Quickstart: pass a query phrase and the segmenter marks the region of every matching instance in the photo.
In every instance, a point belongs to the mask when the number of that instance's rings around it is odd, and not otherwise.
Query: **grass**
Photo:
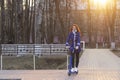
[[[3,56],[3,70],[33,70],[33,56],[31,55],[28,55],[20,57],[12,56]],[[36,57],[36,64],[35,62],[36,66],[36,69],[40,70],[53,69],[51,70],[60,69],[67,69],[67,57],[65,56],[61,56],[57,55],[59,56],[48,56]],[[81,54],[80,56],[80,58],[83,52],[79,53]]]
[[[112,50],[112,51],[116,56],[120,57],[120,50]]]
[[[3,69],[6,70],[33,70],[33,56],[24,56],[20,57],[10,56],[4,56],[3,59]],[[61,56],[63,57],[50,56],[52,57],[39,57],[41,58],[36,57],[36,69],[66,69],[66,57]]]

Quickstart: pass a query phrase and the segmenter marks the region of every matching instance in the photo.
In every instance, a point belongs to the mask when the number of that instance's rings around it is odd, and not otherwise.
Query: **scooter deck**
[[[76,72],[68,72],[68,76],[70,76],[72,74],[78,74],[78,72],[74,71]]]

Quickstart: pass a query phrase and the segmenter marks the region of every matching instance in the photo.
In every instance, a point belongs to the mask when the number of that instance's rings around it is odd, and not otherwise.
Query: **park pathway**
[[[120,80],[120,58],[115,55],[108,49],[86,49],[82,55],[80,59],[79,67],[79,71],[78,75],[74,75],[68,76],[67,74],[67,70],[1,70],[0,73],[0,80],[12,80],[16,79],[21,80]]]

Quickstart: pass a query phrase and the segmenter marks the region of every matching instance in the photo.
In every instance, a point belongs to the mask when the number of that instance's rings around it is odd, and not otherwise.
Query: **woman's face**
[[[77,30],[75,26],[73,26],[72,30],[76,31]]]

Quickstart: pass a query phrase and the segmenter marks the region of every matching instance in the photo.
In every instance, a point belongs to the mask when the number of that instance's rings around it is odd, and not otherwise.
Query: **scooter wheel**
[[[68,73],[68,77],[69,76],[72,74]]]
[[[75,73],[78,74],[78,72]]]

